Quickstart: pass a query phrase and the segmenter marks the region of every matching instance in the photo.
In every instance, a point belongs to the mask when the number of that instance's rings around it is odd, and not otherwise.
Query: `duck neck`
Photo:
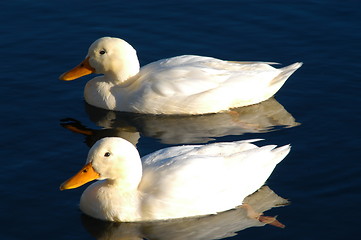
[[[110,206],[106,205],[105,206],[109,207],[110,214],[107,220],[128,222],[137,221],[141,220],[141,213],[139,210],[141,198],[141,193],[137,189],[130,185],[124,185],[124,183],[119,180],[111,180],[107,179],[105,185],[105,189],[108,189],[109,191],[103,189],[101,197],[105,203],[110,199],[116,203]]]
[[[109,178],[107,179],[108,183],[109,184],[123,192],[132,192],[132,191],[136,192],[141,181],[142,177],[142,165],[138,152],[133,152],[135,156],[132,157],[131,153],[129,150],[128,153],[129,160],[123,162],[122,167],[122,168],[127,169],[126,171],[118,168],[111,169],[114,171],[114,176],[116,176],[117,177]]]
[[[134,56],[127,56],[127,60],[120,59],[120,61],[118,61],[118,66],[114,67],[114,70],[106,73],[107,78],[116,83],[116,84],[120,84],[125,83],[131,81],[132,78],[139,73],[140,68],[140,64],[136,55]]]
[[[137,191],[139,183],[140,182],[128,181],[125,179],[107,179],[107,184],[123,192],[137,192],[138,190]]]

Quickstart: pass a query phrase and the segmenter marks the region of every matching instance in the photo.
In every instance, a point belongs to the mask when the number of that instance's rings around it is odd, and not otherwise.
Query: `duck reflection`
[[[205,143],[215,139],[215,138],[230,135],[241,135],[247,133],[259,133],[273,131],[280,128],[287,128],[299,125],[291,114],[286,111],[284,107],[273,98],[261,103],[250,106],[234,109],[232,111],[214,114],[187,116],[176,116],[148,115],[129,113],[111,111],[97,108],[86,104],[86,111],[91,121],[104,129],[100,130],[94,130],[84,127],[79,121],[72,119],[67,119],[61,123],[63,126],[75,132],[78,132],[88,136],[87,141],[88,145],[90,145],[102,137],[109,136],[118,136],[126,139],[134,144],[140,138],[139,133],[145,136],[158,139],[165,144],[178,144]]]
[[[105,137],[119,137],[125,139],[130,142],[135,146],[136,146],[140,137],[140,134],[136,128],[126,123],[123,125],[119,124],[119,127],[109,128],[106,127],[102,129],[91,129],[85,126],[79,121],[75,119],[71,118],[61,119],[61,125],[66,128],[73,132],[77,133],[82,134],[86,137],[85,142],[89,147],[93,146],[95,142]],[[108,123],[104,121],[105,125]]]
[[[168,221],[149,222],[137,223],[121,223],[100,221],[82,214],[82,222],[87,231],[94,237],[99,240],[148,239],[148,240],[155,239],[191,240],[206,239],[220,239],[237,235],[237,232],[252,227],[259,227],[267,224],[249,216],[249,212],[244,208],[237,208],[219,214],[202,217]],[[274,193],[269,187],[264,186],[253,194],[247,197],[244,202],[252,206],[254,212],[263,212],[272,208],[287,205],[288,201]],[[284,226],[276,220],[272,224],[279,227]]]

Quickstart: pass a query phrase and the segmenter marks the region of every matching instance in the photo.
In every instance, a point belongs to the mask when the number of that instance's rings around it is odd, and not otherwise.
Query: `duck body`
[[[191,145],[166,148],[147,155],[140,159],[138,152],[132,144],[121,138],[105,138],[100,140],[93,146],[88,155],[87,166],[91,165],[92,171],[96,172],[98,181],[89,186],[83,193],[80,203],[80,209],[86,214],[102,220],[128,222],[162,220],[207,215],[225,211],[241,205],[244,198],[256,191],[263,185],[275,167],[290,151],[289,145],[277,148],[273,145],[258,147],[250,142],[254,140],[225,143],[214,143],[206,145]],[[79,183],[77,177],[84,173],[83,168],[79,173],[62,185],[60,189],[67,189],[79,186],[84,182]],[[104,157],[107,152],[111,153],[109,157]]]
[[[85,74],[94,72],[104,74],[89,81],[85,86],[84,95],[86,102],[94,106],[111,110],[151,114],[197,114],[214,113],[261,102],[273,96],[282,86],[291,74],[300,67],[303,63],[296,63],[280,69],[276,69],[265,62],[239,62],[225,61],[210,57],[191,55],[186,55],[160,60],[149,64],[141,68],[134,48],[122,39],[105,37],[94,42],[90,47],[86,59],[82,64],[89,67],[89,72]],[[63,80],[71,80],[84,75],[82,72],[80,75],[74,74],[74,69],[59,77]],[[75,70],[79,70],[79,65]]]

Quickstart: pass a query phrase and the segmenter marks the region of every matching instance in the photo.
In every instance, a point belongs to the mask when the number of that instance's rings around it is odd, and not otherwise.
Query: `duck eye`
[[[105,50],[101,50],[99,53],[101,55],[103,55],[107,52]]]
[[[104,155],[104,157],[109,157],[111,155],[110,152],[106,152]]]

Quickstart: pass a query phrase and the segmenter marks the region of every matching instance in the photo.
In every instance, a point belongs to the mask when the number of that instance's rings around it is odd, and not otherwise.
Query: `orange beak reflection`
[[[60,186],[60,190],[64,190],[76,188],[81,186],[88,182],[89,182],[96,179],[100,177],[100,174],[95,171],[91,163],[88,163],[75,175],[66,181]]]
[[[69,71],[62,74],[59,78],[61,80],[70,81],[95,72],[95,69],[89,65],[89,57],[86,58],[86,59],[77,66]]]

